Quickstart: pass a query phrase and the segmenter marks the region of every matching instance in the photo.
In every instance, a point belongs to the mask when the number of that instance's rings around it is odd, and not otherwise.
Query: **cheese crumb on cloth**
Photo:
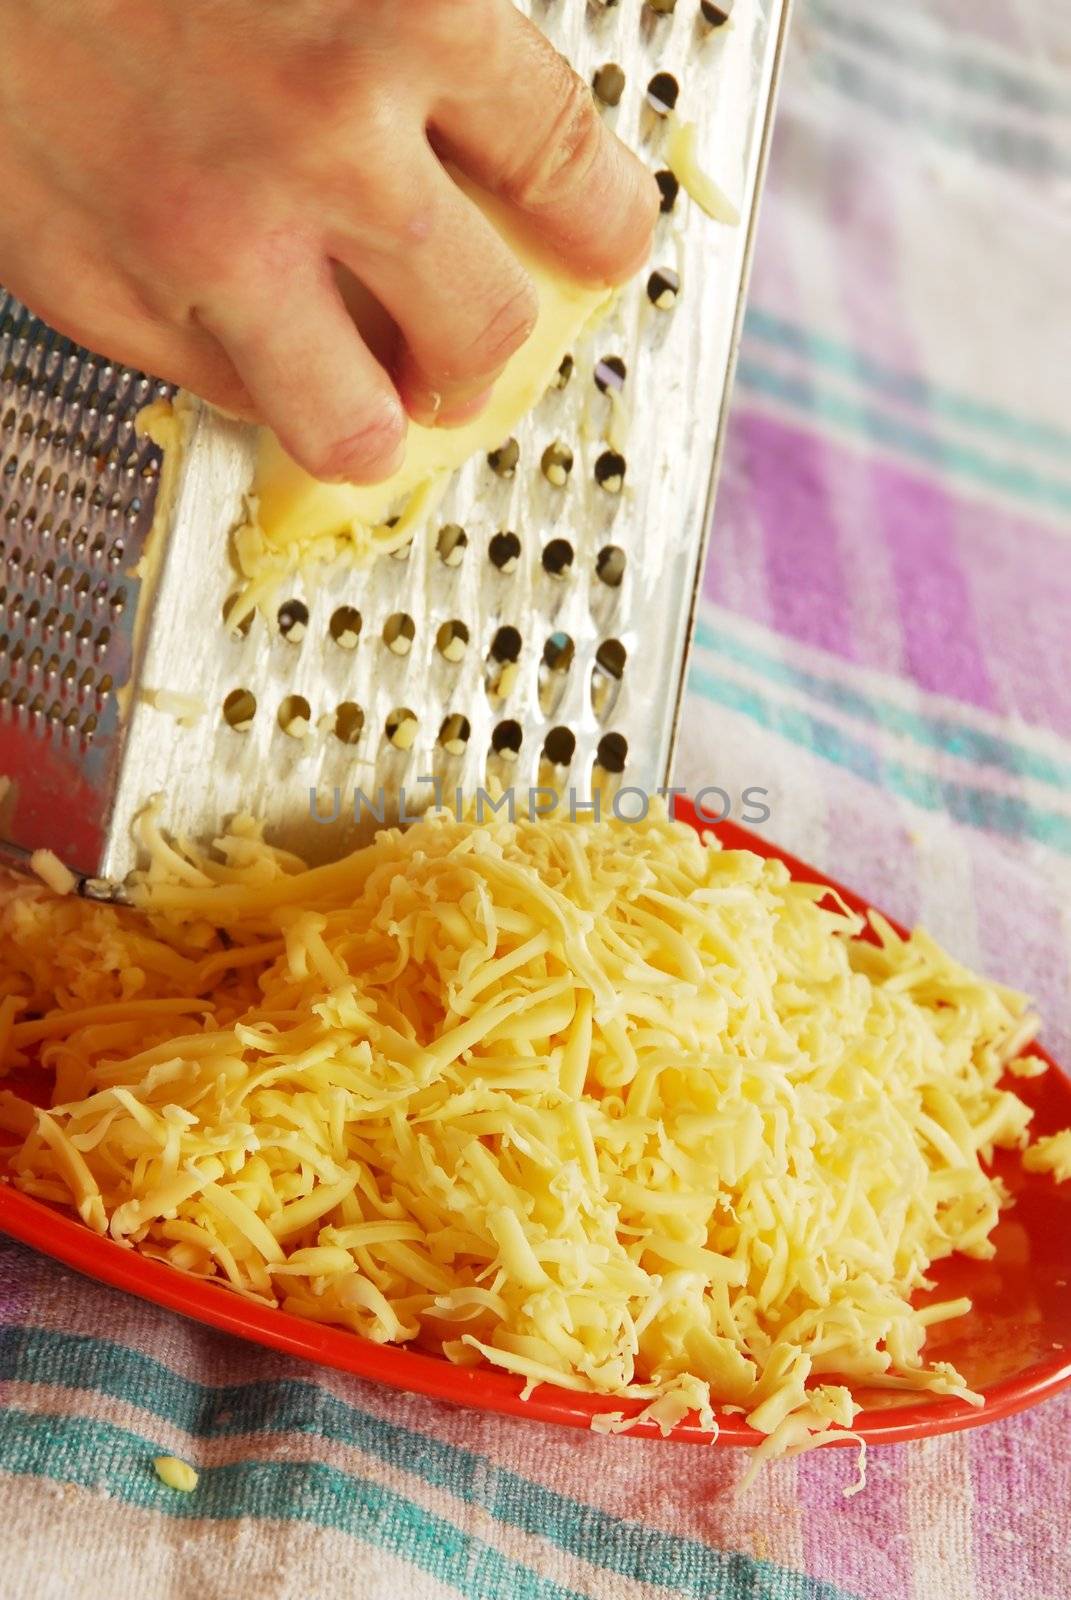
[[[149,865],[134,884],[137,911],[52,897],[34,884],[0,895],[0,1058],[7,1069],[37,1064],[55,1080],[47,1113],[4,1091],[0,1121],[21,1143],[11,1158],[12,1179],[25,1192],[74,1207],[86,1225],[201,1278],[378,1342],[410,1343],[462,1364],[490,1363],[527,1381],[635,1399],[666,1430],[692,1410],[714,1431],[713,1407],[733,1407],[767,1438],[759,1455],[805,1447],[856,1418],[852,1386],[978,1398],[950,1366],[925,1361],[926,1329],[969,1308],[963,1299],[913,1308],[931,1264],[956,1251],[984,1259],[1007,1191],[985,1168],[997,1146],[1025,1146],[1030,1110],[998,1081],[1036,1028],[1024,997],[972,975],[920,931],[904,941],[876,914],[872,934],[823,888],[791,881],[783,863],[723,849],[660,815],[645,822],[463,822],[437,814],[331,865],[308,870],[241,819],[208,852],[164,840],[151,813],[141,823]],[[1056,1170],[1067,1148],[1050,1142],[1039,1159]]]

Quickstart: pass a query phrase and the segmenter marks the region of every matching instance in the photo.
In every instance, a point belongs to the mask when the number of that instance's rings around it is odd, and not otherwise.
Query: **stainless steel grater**
[[[237,586],[227,540],[251,480],[253,432],[198,407],[166,509],[166,534],[151,580],[132,577],[157,509],[161,452],[134,432],[137,410],[168,387],[85,353],[48,329],[7,295],[0,303],[0,776],[11,780],[0,803],[0,850],[17,859],[44,846],[84,878],[118,883],[136,862],[132,822],[154,795],[173,834],[211,837],[222,817],[242,810],[270,819],[272,837],[314,859],[341,853],[372,826],[380,789],[392,815],[404,786],[410,813],[430,803],[435,777],[447,797],[494,780],[522,793],[548,782],[581,798],[623,782],[649,792],[665,781],[671,761],[789,0],[738,0],[731,8],[684,0],[526,0],[525,8],[590,82],[615,128],[660,173],[665,205],[649,270],[628,288],[503,452],[468,463],[410,548],[363,571],[324,569],[312,585],[296,577],[269,619],[259,614],[242,636],[224,628],[224,604]],[[697,124],[701,165],[740,208],[739,227],[712,222],[666,172],[667,109]],[[194,696],[206,709],[189,727],[153,703],[158,693]]]

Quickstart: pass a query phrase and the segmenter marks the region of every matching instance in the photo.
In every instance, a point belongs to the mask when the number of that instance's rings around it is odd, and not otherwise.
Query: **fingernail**
[[[402,465],[406,452],[407,430],[403,423],[401,434],[397,432],[398,419],[386,411],[382,421],[363,430],[336,448],[328,472],[318,474],[320,481],[339,484],[378,482],[392,476]],[[385,444],[389,438],[392,446],[389,453],[370,471],[369,462],[378,458],[378,452],[373,446]]]
[[[408,398],[406,408],[411,419],[419,425],[430,429],[436,425],[442,410],[443,396],[435,391],[422,391],[418,394]]]
[[[466,401],[454,404],[440,411],[436,421],[437,426],[451,427],[460,425],[472,420],[483,411],[491,397],[494,388],[488,387]]]

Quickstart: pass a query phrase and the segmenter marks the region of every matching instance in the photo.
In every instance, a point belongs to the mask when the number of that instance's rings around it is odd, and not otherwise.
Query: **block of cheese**
[[[431,482],[447,477],[474,455],[499,445],[546,391],[563,357],[587,325],[604,310],[613,294],[606,286],[582,284],[567,276],[520,233],[505,206],[463,184],[524,265],[539,296],[539,314],[534,332],[501,374],[485,412],[459,428],[431,428],[410,424],[405,461],[396,473],[384,483],[367,486],[320,483],[292,462],[270,430],[261,430],[254,491],[257,502],[256,524],[271,549],[307,545],[316,539],[353,536],[359,543],[361,531],[375,528],[403,509],[408,499]]]

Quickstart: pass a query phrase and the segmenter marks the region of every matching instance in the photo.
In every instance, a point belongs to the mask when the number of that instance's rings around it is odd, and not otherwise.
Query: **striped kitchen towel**
[[[1071,325],[1065,287],[1071,251],[1071,14],[1039,0],[801,0],[770,179],[678,763],[681,784],[723,789],[735,816],[762,820],[769,834],[908,920],[921,919],[962,956],[1039,996],[1052,1046],[1071,1060],[1071,579]],[[972,1434],[872,1452],[867,1492],[844,1499],[855,1466],[848,1452],[822,1452],[768,1469],[745,1496],[732,1495],[745,1466],[737,1453],[588,1436],[451,1409],[287,1361],[90,1284],[12,1244],[0,1244],[0,1594],[7,1600],[343,1600],[819,1600],[1063,1600],[1071,1591],[1066,1509],[1071,1502],[1071,1406],[1062,1400]],[[150,1464],[162,1452],[194,1462],[202,1480],[188,1497],[163,1486]]]

